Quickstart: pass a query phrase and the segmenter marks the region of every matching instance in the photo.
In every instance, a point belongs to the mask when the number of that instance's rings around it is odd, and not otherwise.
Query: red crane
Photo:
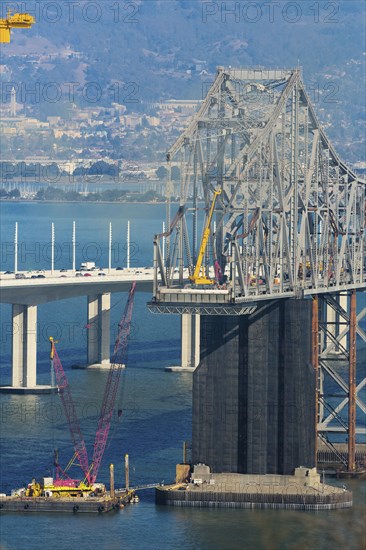
[[[122,319],[119,325],[119,330],[115,345],[107,382],[105,389],[103,401],[95,439],[91,473],[91,483],[94,483],[97,477],[103,455],[106,445],[110,428],[113,411],[121,373],[127,352],[127,345],[130,332],[133,305],[136,282],[133,281]]]
[[[57,384],[70,431],[72,441],[76,455],[89,486],[95,483],[107,442],[116,397],[121,373],[126,358],[128,339],[130,334],[133,305],[136,282],[133,281],[120,324],[106,386],[94,444],[93,460],[90,467],[86,448],[68,381],[55,347],[55,341],[51,337],[51,358],[55,372]],[[71,478],[69,482],[76,483]]]
[[[69,427],[70,433],[76,456],[79,462],[88,483],[90,483],[90,478],[88,458],[87,452],[84,440],[81,432],[80,425],[68,380],[64,371],[59,357],[56,350],[54,338],[50,337],[51,347],[50,357],[52,362],[55,373],[57,385]]]

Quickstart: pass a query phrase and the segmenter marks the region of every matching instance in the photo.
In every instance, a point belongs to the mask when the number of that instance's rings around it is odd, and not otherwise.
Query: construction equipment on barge
[[[79,481],[76,486],[55,484],[54,478],[43,478],[39,484],[34,478],[27,488],[14,489],[10,497],[0,493],[0,511],[5,512],[19,512],[26,513],[37,512],[94,513],[104,513],[122,508],[130,502],[137,502],[134,489],[127,488],[114,490],[114,465],[110,464],[110,490],[108,491],[103,483],[95,483],[91,486]]]
[[[125,491],[117,496],[114,490],[114,467],[110,465],[111,483],[111,491],[107,492],[105,485],[96,482],[108,438],[116,398],[121,374],[126,358],[128,341],[130,334],[133,305],[136,283],[133,281],[120,324],[104,394],[102,406],[95,438],[93,458],[90,466],[87,452],[69,383],[56,349],[56,341],[50,336],[51,349],[50,353],[51,367],[55,374],[58,390],[67,420],[74,449],[74,455],[64,470],[60,467],[56,451],[54,465],[56,469],[56,477],[44,477],[40,483],[33,479],[27,488],[22,488],[14,491],[11,497],[2,496],[0,504],[0,510],[9,511],[29,510],[32,502],[32,511],[48,511],[53,502],[59,503],[55,506],[55,511],[63,511],[63,506],[59,507],[60,499],[65,500],[65,511],[69,511],[69,499],[77,503],[75,511],[79,511],[82,505],[83,511],[108,511],[131,501],[134,496],[134,491],[129,489],[127,485]],[[72,465],[80,465],[84,475],[84,480],[70,478],[67,472]]]

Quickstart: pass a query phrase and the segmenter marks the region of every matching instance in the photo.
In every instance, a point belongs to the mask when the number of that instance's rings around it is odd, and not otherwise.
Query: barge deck
[[[123,508],[127,504],[134,498],[134,490],[124,492],[117,492],[113,499],[109,493],[100,497],[76,497],[64,498],[40,496],[35,497],[5,496],[0,497],[0,512],[25,513],[40,513],[44,512],[51,513],[105,513]]]

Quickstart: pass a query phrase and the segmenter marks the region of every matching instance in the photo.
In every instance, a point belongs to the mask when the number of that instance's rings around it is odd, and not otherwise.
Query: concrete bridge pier
[[[10,386],[0,386],[0,392],[29,394],[50,393],[54,389],[48,385],[37,385],[37,305],[32,305],[12,304],[12,377]]]
[[[174,366],[166,367],[166,370],[174,372],[193,372],[199,364],[200,356],[200,315],[197,314],[193,315],[185,313],[181,315],[181,366]]]
[[[37,333],[37,305],[24,305],[14,304],[12,307],[12,387],[26,387],[31,388],[36,386]]]
[[[110,363],[110,311],[111,297],[110,293],[102,293],[104,294],[89,295],[87,309],[88,326],[87,339],[87,360],[89,365],[105,367],[109,367]]]
[[[192,462],[210,465],[211,471],[253,474],[291,474],[296,467],[303,466],[311,468],[315,467],[315,371],[312,365],[311,326],[312,305],[311,300],[283,300],[263,302],[254,313],[246,316],[202,316],[200,364],[193,375],[193,415]]]

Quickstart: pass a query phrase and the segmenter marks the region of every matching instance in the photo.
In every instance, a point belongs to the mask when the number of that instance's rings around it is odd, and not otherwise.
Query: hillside
[[[364,93],[365,83],[365,5],[363,1],[317,2],[300,1],[294,2],[206,2],[198,0],[135,0],[131,2],[67,2],[59,0],[57,11],[54,3],[26,2],[28,11],[36,10],[37,24],[30,30],[13,32],[11,44],[2,50],[1,81],[14,83],[23,93],[22,99],[44,115],[65,112],[71,102],[82,104],[97,102],[107,106],[113,101],[126,104],[130,111],[144,110],[143,102],[172,98],[201,98],[212,79],[217,65],[281,67],[302,66],[304,79],[321,120],[327,125],[327,130],[341,154],[352,162],[362,160],[365,143],[364,123],[365,117]],[[38,98],[28,91],[38,85]],[[56,83],[59,93],[55,92],[50,83]]]

